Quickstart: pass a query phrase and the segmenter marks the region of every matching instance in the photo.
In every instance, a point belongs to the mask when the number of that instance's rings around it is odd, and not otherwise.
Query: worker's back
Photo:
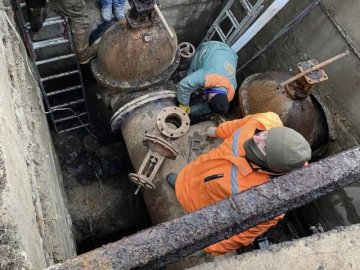
[[[202,69],[206,75],[211,74],[216,74],[221,75],[227,77],[235,89],[237,86],[236,77],[237,55],[229,46],[224,43],[217,41],[210,41],[206,42],[199,46],[194,57],[191,62],[188,72],[189,74],[197,70]]]
[[[277,114],[269,112],[245,117],[243,119],[226,122],[220,125],[217,129],[217,135],[225,140],[224,142],[216,148],[207,153],[200,156],[194,161],[186,166],[179,174],[176,183],[176,196],[181,204],[187,211],[191,212],[216,202],[255,185],[263,184],[270,177],[266,174],[255,172],[244,157],[245,153],[243,145],[245,140],[252,137],[256,129],[267,130],[274,127],[282,126],[282,122]]]

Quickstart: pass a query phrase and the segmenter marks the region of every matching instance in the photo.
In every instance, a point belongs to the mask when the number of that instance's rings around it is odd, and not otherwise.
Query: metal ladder
[[[230,46],[242,35],[258,16],[265,6],[261,4],[263,4],[264,0],[258,0],[254,5],[249,2],[249,0],[229,0],[212,25],[207,32],[204,38],[201,43],[211,40],[216,40],[224,42]],[[238,14],[241,16],[236,16],[233,14]]]
[[[37,33],[31,33],[30,23],[27,20],[26,3],[22,0],[16,0],[16,15],[26,48],[34,64],[37,77],[49,118],[56,132],[61,133],[85,127],[86,128],[90,126],[90,121],[86,99],[84,84],[79,62],[76,55],[69,25],[67,19],[59,16],[55,16],[47,18],[43,25],[42,29]]]

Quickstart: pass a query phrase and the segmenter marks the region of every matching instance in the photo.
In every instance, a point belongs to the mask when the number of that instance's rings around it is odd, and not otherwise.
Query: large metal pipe
[[[63,263],[50,267],[51,270],[107,269],[153,269],[178,260],[213,243],[245,230],[255,225],[270,219],[280,214],[306,204],[331,191],[356,181],[360,180],[360,148],[358,147],[328,158],[327,158],[302,169],[294,171],[288,174],[274,179],[262,185],[246,190],[216,204],[187,215],[175,220],[161,224],[111,244],[102,247]]]
[[[193,159],[200,154],[209,151],[212,147],[216,146],[219,141],[209,142],[201,133],[205,131],[208,126],[214,126],[215,123],[208,121],[190,127],[187,133],[183,136],[177,139],[177,143],[179,152],[175,160],[166,159],[157,174],[154,180],[156,186],[155,190],[143,189],[143,194],[146,205],[153,224],[156,224],[174,219],[185,214],[178,202],[175,196],[174,190],[169,186],[165,180],[166,175],[171,172],[177,173]],[[147,94],[136,99],[128,103],[115,112],[111,122],[113,130],[121,129],[129,155],[135,171],[139,169],[147,152],[147,148],[143,143],[143,138],[146,132],[151,131],[155,126],[158,113],[163,109],[169,106],[175,106],[175,93],[172,91],[159,91]],[[191,150],[193,139],[198,139],[201,143],[198,150]]]

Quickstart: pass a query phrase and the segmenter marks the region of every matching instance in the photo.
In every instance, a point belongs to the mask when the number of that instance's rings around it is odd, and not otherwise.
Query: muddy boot
[[[88,28],[82,28],[76,29],[77,28],[73,29],[72,28],[73,40],[77,53],[80,64],[86,64],[90,62],[90,60],[96,56],[98,47],[98,44],[93,44],[89,47],[89,33]]]
[[[43,24],[47,17],[47,15],[46,11],[44,7],[29,7],[31,8],[27,8],[29,20],[30,22],[32,32],[39,32],[42,27]]]

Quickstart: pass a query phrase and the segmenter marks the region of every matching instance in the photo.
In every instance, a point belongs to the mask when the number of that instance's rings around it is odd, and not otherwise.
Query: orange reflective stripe
[[[234,97],[235,91],[233,86],[230,82],[228,78],[224,76],[216,74],[210,74],[205,77],[205,82],[204,86],[205,88],[218,87],[224,87],[227,91],[227,97],[230,102]]]

